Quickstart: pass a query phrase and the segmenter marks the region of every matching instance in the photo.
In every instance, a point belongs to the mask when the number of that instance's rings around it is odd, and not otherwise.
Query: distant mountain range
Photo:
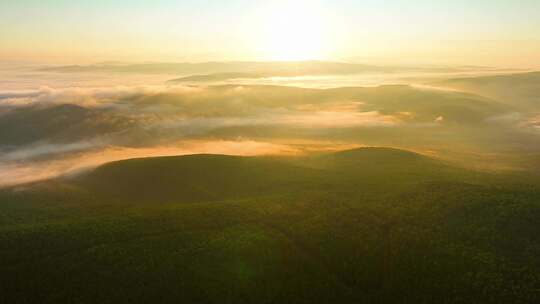
[[[76,65],[49,67],[39,69],[43,71],[71,73],[90,72],[104,72],[158,74],[197,75],[217,74],[222,76],[237,76],[237,74],[245,75],[284,76],[323,75],[341,75],[365,73],[388,73],[400,71],[431,72],[456,72],[486,70],[491,68],[479,67],[415,67],[381,66],[341,62],[311,61],[288,61],[264,62],[234,61],[232,62],[172,63],[135,63],[131,64],[111,63],[106,63],[87,65]]]

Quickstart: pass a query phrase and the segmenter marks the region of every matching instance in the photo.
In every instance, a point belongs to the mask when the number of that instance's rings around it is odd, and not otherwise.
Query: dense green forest
[[[477,172],[408,151],[385,148],[361,148],[347,151],[298,157],[250,157],[215,155],[198,155],[135,159],[109,163],[80,175],[2,189],[0,195],[0,303],[6,303],[339,303],[534,303],[540,299],[540,189],[535,174],[511,174]]]
[[[389,0],[221,0],[91,1],[73,0],[0,0],[0,304],[458,304],[540,304],[540,0]]]

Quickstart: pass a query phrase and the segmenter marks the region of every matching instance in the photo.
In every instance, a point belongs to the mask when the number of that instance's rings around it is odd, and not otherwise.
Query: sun
[[[300,1],[289,2],[285,2],[280,5],[266,10],[262,16],[263,24],[258,43],[260,48],[260,52],[265,59],[283,61],[295,61],[323,59],[326,55],[329,42],[326,36],[328,24],[323,14],[319,10],[315,9],[306,2]]]

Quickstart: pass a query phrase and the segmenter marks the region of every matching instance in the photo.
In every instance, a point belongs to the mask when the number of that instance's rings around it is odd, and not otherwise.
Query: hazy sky
[[[402,63],[469,64],[526,67],[540,67],[540,0],[386,0],[316,0],[312,1],[198,0],[173,1],[169,0],[140,1],[136,0],[99,0],[89,1],[67,0],[0,0],[0,59],[57,62],[93,62],[107,60],[138,61],[274,60],[326,59]]]

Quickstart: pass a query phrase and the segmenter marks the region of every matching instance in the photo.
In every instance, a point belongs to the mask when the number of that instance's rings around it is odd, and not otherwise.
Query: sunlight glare
[[[326,50],[328,42],[326,38],[327,22],[322,10],[318,9],[312,5],[307,5],[302,1],[297,1],[293,2],[284,2],[267,10],[263,19],[263,30],[260,39],[261,52],[265,58],[269,60],[288,61],[310,60],[323,59],[326,54]]]

